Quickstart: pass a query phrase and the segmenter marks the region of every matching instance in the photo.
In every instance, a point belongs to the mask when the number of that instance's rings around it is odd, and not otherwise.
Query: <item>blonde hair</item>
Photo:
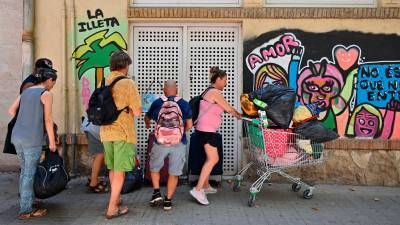
[[[266,77],[270,77],[272,79],[276,80],[283,81],[284,85],[288,87],[287,73],[284,69],[284,68],[277,64],[272,63],[268,63],[260,68],[257,72],[256,77],[256,88],[261,88],[266,78]]]
[[[379,122],[378,127],[378,133],[376,134],[379,134],[382,129],[383,125],[383,118],[380,111],[376,108],[373,106],[369,104],[362,104],[358,106],[357,106],[354,111],[351,117],[347,126],[346,133],[346,135],[351,136],[355,136],[354,128],[355,126],[356,114],[362,110],[363,109],[364,109],[370,113],[378,117]]]

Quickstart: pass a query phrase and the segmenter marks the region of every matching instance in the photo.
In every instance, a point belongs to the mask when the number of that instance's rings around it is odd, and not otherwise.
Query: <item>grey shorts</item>
[[[87,138],[88,144],[88,151],[90,155],[95,155],[100,153],[104,153],[104,147],[101,141],[99,140],[94,136],[88,132],[85,132]]]
[[[169,175],[174,176],[178,176],[182,175],[182,171],[186,160],[186,145],[180,143],[176,145],[170,146],[165,146],[154,143],[152,150],[150,154],[150,172],[159,172],[162,168],[164,164],[164,160],[168,155],[169,161]]]

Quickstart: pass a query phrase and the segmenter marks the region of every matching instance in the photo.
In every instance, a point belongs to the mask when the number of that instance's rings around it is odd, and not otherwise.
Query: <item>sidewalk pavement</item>
[[[311,200],[302,199],[302,191],[295,193],[291,190],[291,184],[265,184],[262,190],[257,196],[256,205],[251,208],[246,205],[249,196],[248,187],[243,187],[241,192],[233,192],[228,182],[223,183],[217,194],[209,195],[210,206],[202,206],[193,201],[188,193],[191,188],[187,185],[179,186],[173,202],[173,210],[166,212],[161,208],[151,208],[148,203],[152,191],[151,187],[145,187],[135,192],[123,195],[123,200],[130,208],[129,214],[112,220],[106,220],[103,215],[107,202],[108,194],[88,194],[85,187],[86,177],[71,180],[67,190],[43,202],[43,206],[49,209],[48,215],[44,217],[21,222],[16,217],[18,210],[18,173],[0,173],[0,225],[28,224],[49,225],[65,225],[140,224],[144,225],[157,224],[167,225],[171,224],[188,225],[213,224],[217,225],[232,224],[303,225],[310,224],[327,225],[342,224],[371,225],[400,225],[400,188],[380,187],[370,187],[327,185],[318,185]],[[166,188],[162,188],[163,193]]]

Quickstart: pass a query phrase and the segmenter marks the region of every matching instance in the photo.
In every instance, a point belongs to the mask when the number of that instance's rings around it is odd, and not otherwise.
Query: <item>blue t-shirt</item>
[[[192,112],[189,103],[183,99],[180,99],[177,103],[182,113],[182,115],[183,125],[185,129],[186,124],[186,120],[192,118]],[[149,118],[155,121],[157,121],[159,112],[164,102],[161,98],[156,99],[151,105],[149,110],[146,114]],[[187,144],[187,139],[185,133],[184,133],[181,140],[183,144]],[[173,101],[176,96],[167,96],[168,100]]]

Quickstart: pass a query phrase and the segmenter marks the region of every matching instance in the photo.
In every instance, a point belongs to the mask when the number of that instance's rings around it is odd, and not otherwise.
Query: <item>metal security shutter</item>
[[[239,82],[240,76],[238,71],[239,59],[238,61],[239,52],[238,48],[239,36],[239,27],[228,27],[224,26],[218,27],[191,27],[189,26],[187,30],[187,61],[189,76],[190,78],[189,83],[190,97],[198,95],[207,87],[210,86],[208,72],[210,67],[214,66],[218,66],[222,69],[227,71],[228,77],[228,85],[224,88],[223,94],[229,103],[239,110],[239,97],[238,93],[242,91]],[[219,132],[223,135],[223,144],[224,154],[223,165],[224,175],[235,175],[238,171],[238,152],[240,152],[239,143],[238,144],[240,130],[238,121],[231,116],[225,113],[223,117],[223,121],[222,126]]]
[[[228,72],[228,84],[223,93],[228,102],[238,109],[240,108],[239,101],[239,95],[242,89],[241,81],[240,52],[239,48],[240,38],[240,26],[235,24],[231,25],[224,25],[208,24],[204,25],[190,24],[134,24],[132,37],[133,49],[133,72],[141,94],[144,94],[150,83],[155,79],[162,82],[168,79],[178,80],[179,95],[187,100],[194,96],[199,95],[209,84],[208,71],[211,66],[218,66]],[[238,171],[241,151],[240,138],[241,127],[237,120],[228,115],[224,115],[222,127],[219,132],[224,136],[224,176],[235,175]],[[143,116],[137,120],[138,154],[143,165],[145,160],[148,135],[150,131],[144,127]],[[156,85],[152,87],[158,94],[162,94],[162,87]]]
[[[134,71],[133,71],[141,96],[145,93],[151,82],[155,80],[160,82],[162,84],[165,80],[172,79],[178,81],[179,86],[180,74],[182,74],[182,28],[178,27],[134,27],[133,32],[133,61]],[[141,165],[144,165],[146,153],[147,141],[149,133],[152,129],[146,129],[144,123],[144,114],[136,121],[138,143],[137,143],[138,155],[141,161]],[[157,84],[153,84],[152,89],[152,93],[162,94],[162,87]]]

